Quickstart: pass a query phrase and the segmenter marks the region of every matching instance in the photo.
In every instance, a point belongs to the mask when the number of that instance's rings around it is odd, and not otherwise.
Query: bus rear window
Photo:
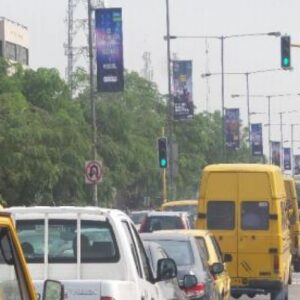
[[[208,229],[217,230],[230,230],[234,229],[235,225],[235,206],[234,202],[230,201],[209,201],[207,207],[207,227]]]

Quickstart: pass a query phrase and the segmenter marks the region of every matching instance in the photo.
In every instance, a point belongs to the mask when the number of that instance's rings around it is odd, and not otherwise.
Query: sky
[[[265,33],[277,31],[290,35],[293,44],[300,44],[300,24],[299,20],[300,0],[169,0],[171,35],[184,36],[214,36],[256,33]],[[121,7],[123,11],[124,63],[126,70],[140,72],[143,67],[143,52],[150,52],[153,70],[153,78],[162,94],[167,93],[167,54],[166,43],[163,38],[166,33],[166,0],[106,0],[106,7]],[[68,0],[0,0],[0,15],[28,26],[30,37],[30,66],[35,69],[39,67],[56,67],[64,78],[67,62],[64,47],[67,41],[67,25],[66,21]],[[187,39],[180,38],[171,41],[171,52],[179,59],[193,61],[193,91],[194,101],[198,112],[207,110],[211,112],[221,108],[221,77],[217,75],[202,79],[202,73],[219,73],[221,69],[221,54],[220,41],[216,39]],[[280,38],[265,35],[225,39],[224,45],[224,62],[225,72],[236,72],[241,73],[280,68]],[[292,48],[292,61],[293,71],[276,71],[249,75],[249,85],[250,95],[273,95],[285,93],[295,94],[300,93],[300,48]],[[246,75],[225,75],[225,108],[240,108],[242,122],[247,125],[247,106],[245,97],[231,98],[232,94],[246,94]],[[299,110],[297,113],[283,113],[283,124],[300,123],[300,96],[271,98],[271,123],[279,124],[279,111]],[[250,112],[262,114],[251,115],[251,123],[268,123],[267,114],[267,98],[250,98]],[[75,10],[75,18],[85,18],[86,12],[85,1],[79,0]],[[74,43],[85,46],[86,38],[79,29]],[[280,140],[279,125],[272,125],[272,140]],[[290,140],[290,126],[284,126],[283,139]],[[300,126],[295,126],[295,140],[300,140]],[[300,143],[295,143],[294,154],[300,154]],[[265,150],[267,150],[267,126],[264,130]],[[86,62],[82,55],[78,59],[78,63]],[[291,142],[286,142],[285,146],[289,146]]]

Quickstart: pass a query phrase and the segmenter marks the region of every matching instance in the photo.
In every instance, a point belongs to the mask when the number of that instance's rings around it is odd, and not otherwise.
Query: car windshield
[[[159,243],[165,250],[167,252],[168,256],[175,260],[177,266],[181,266],[192,265],[194,262],[194,258],[191,245],[189,241],[164,240],[155,240],[155,242]]]
[[[151,216],[147,218],[145,226],[143,230],[145,232],[151,232],[157,230],[179,229],[183,229],[183,224],[181,218],[178,216],[170,216],[163,215],[159,216]]]

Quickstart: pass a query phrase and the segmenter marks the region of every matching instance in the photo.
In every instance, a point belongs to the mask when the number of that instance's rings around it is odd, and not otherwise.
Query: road
[[[293,276],[293,281],[292,285],[289,286],[289,300],[299,300],[300,290],[300,273],[294,273]],[[266,296],[258,296],[254,298],[251,298],[244,296],[238,299],[241,300],[251,300],[249,299],[258,300],[269,300],[270,298],[270,296],[268,295]],[[232,299],[234,299],[233,297]]]

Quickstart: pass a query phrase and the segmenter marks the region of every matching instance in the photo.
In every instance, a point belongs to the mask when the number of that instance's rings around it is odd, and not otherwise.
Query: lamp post
[[[283,161],[283,129],[282,116],[283,114],[287,114],[291,113],[298,112],[297,110],[292,110],[290,111],[283,111],[279,112],[280,118],[280,165],[282,170],[284,170]]]
[[[251,135],[250,128],[250,102],[249,83],[249,75],[262,73],[269,72],[277,71],[281,71],[283,69],[267,69],[263,70],[260,70],[244,72],[236,72],[216,73],[205,73],[200,76],[205,77],[207,77],[217,75],[222,75],[222,77],[225,75],[240,75],[245,76],[246,80],[246,91],[247,105],[247,109],[248,129],[248,135],[249,145],[250,143],[250,139]],[[235,97],[237,95],[232,95],[232,97]]]
[[[225,99],[225,92],[224,77],[225,73],[224,68],[224,41],[228,39],[237,38],[251,37],[264,36],[269,36],[280,37],[282,33],[278,32],[268,32],[266,33],[260,33],[238,34],[229,35],[215,36],[193,35],[171,35],[173,36],[168,35],[166,39],[216,39],[220,40],[221,46],[221,97],[222,103],[221,107],[222,125],[223,149],[224,154],[225,152],[224,128],[224,121]]]
[[[268,123],[264,125],[267,126],[268,126],[268,136],[269,154],[269,160],[271,163],[271,125],[275,125],[273,124],[271,124],[271,98],[287,97],[294,96],[300,96],[300,93],[295,94],[291,94],[287,93],[286,94],[268,95],[258,95],[254,94],[248,95],[252,98],[267,98],[268,102]],[[233,94],[232,97],[234,98],[243,97],[247,97],[247,95],[239,94]]]

